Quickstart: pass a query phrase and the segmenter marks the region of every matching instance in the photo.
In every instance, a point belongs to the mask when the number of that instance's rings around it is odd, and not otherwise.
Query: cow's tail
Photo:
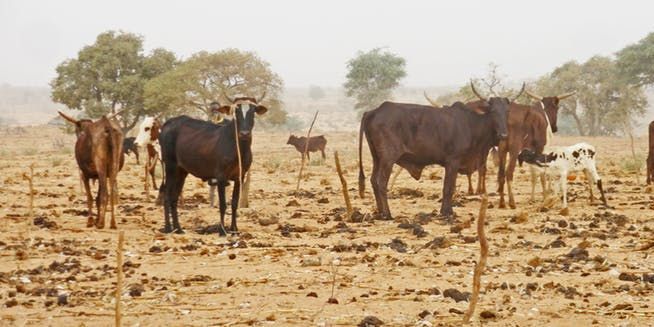
[[[360,126],[359,135],[359,147],[358,151],[359,161],[359,178],[358,182],[359,190],[359,194],[360,198],[364,198],[365,190],[365,176],[363,168],[362,159],[362,142],[366,119],[366,113],[364,113],[362,117]]]

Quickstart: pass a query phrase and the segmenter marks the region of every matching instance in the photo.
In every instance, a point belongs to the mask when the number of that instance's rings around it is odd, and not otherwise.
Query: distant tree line
[[[562,94],[576,90],[576,95],[561,102],[560,109],[561,115],[560,122],[561,130],[565,133],[594,136],[603,135],[631,135],[638,122],[638,118],[642,117],[648,105],[644,89],[654,84],[654,32],[650,34],[635,44],[627,46],[612,56],[595,56],[582,63],[571,61],[565,63],[537,79],[528,89],[543,96]],[[395,54],[379,49],[374,49],[368,52],[362,52],[347,63],[348,72],[344,86],[348,96],[356,99],[355,109],[364,111],[373,109],[391,98],[392,91],[399,85],[399,81],[405,76],[405,60]],[[500,73],[497,65],[490,63],[486,76],[472,79],[478,88],[489,95],[504,96],[515,94],[517,90],[506,85],[506,77]],[[467,83],[454,92],[442,95],[436,98],[435,102],[441,105],[448,105],[456,101],[468,101],[476,99]],[[517,102],[530,103],[531,99],[523,97]]]
[[[83,116],[95,118],[122,110],[122,128],[127,132],[145,115],[162,115],[168,117],[180,114],[189,114],[209,119],[211,102],[228,103],[227,97],[242,95],[257,97],[266,94],[264,104],[270,109],[264,120],[271,124],[283,124],[287,118],[280,99],[283,83],[282,79],[270,69],[270,65],[254,53],[231,48],[211,53],[203,51],[195,54],[185,60],[181,60],[170,51],[160,48],[144,54],[142,37],[131,33],[108,31],[98,35],[94,44],[86,46],[79,51],[76,58],[67,59],[56,67],[56,76],[50,83],[52,100],[65,105],[69,108],[82,111]]]

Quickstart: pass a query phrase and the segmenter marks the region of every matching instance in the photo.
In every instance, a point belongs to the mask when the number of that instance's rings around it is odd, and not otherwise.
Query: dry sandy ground
[[[126,275],[123,293],[123,321],[125,326],[198,325],[310,326],[357,325],[365,316],[375,316],[389,326],[458,325],[469,302],[455,302],[456,291],[470,292],[473,268],[479,251],[474,220],[479,209],[480,198],[459,193],[458,220],[450,225],[431,213],[440,206],[442,168],[428,167],[419,182],[402,173],[392,191],[390,204],[397,221],[370,220],[374,202],[368,183],[366,200],[357,198],[356,133],[328,134],[328,159],[323,163],[315,157],[307,168],[300,196],[293,196],[300,155],[285,143],[287,135],[257,132],[254,141],[254,160],[249,209],[241,209],[240,236],[225,238],[197,232],[218,222],[217,209],[208,207],[206,186],[194,178],[187,179],[181,222],[186,235],[162,235],[156,231],[163,225],[162,209],[144,198],[141,166],[131,156],[119,177],[121,195],[119,229],[126,231],[125,258]],[[559,216],[557,207],[541,213],[539,203],[529,203],[529,175],[521,168],[515,183],[518,209],[497,209],[497,195],[491,192],[487,231],[491,250],[473,325],[508,326],[654,325],[654,261],[649,257],[653,249],[638,250],[654,240],[652,198],[642,178],[622,171],[631,152],[625,139],[586,139],[599,149],[599,166],[612,210],[588,204],[588,195],[580,177],[570,187],[570,216]],[[85,228],[85,198],[81,192],[72,151],[74,139],[53,128],[29,128],[27,136],[5,136],[0,152],[0,326],[100,326],[113,324],[117,230]],[[342,222],[343,203],[339,182],[335,173],[332,150],[340,151],[354,206],[364,214],[362,222]],[[21,177],[31,163],[35,163],[35,220],[28,216],[27,184]],[[496,188],[494,167],[488,181],[489,192]],[[364,163],[369,177],[371,162],[367,149]],[[558,138],[559,143],[570,144],[580,138]],[[465,177],[459,177],[459,190],[466,190]],[[636,141],[639,152],[645,149],[645,139]],[[339,303],[327,303],[331,296]]]

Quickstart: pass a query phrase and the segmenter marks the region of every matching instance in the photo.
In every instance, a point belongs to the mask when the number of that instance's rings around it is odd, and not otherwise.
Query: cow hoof
[[[111,226],[110,224],[110,229],[117,229],[117,228],[116,224],[112,224]]]
[[[223,237],[228,235],[227,234],[227,233],[224,227],[225,226],[219,225],[219,229],[218,232],[219,236]]]
[[[99,229],[104,229],[104,224],[96,224],[96,228]]]
[[[165,227],[160,229],[159,228],[159,232],[167,234],[172,232],[172,228],[170,227]]]
[[[87,222],[87,227],[94,227],[95,224],[93,218],[89,218]]]
[[[176,228],[173,232],[176,234],[185,234],[184,230],[180,228]]]

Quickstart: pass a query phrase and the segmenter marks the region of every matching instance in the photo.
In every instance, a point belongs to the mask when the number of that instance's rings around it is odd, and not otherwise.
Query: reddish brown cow
[[[110,118],[105,116],[94,122],[88,119],[78,120],[59,112],[64,119],[74,124],[77,137],[75,148],[75,156],[80,169],[87,197],[88,209],[88,216],[87,227],[104,228],[107,203],[109,198],[111,217],[110,228],[116,229],[114,205],[118,198],[117,175],[124,163],[124,154],[122,150],[123,140],[123,134],[118,124]],[[98,190],[96,199],[97,217],[94,221],[92,206],[93,199],[89,183],[90,179],[98,179]]]
[[[518,156],[521,151],[526,148],[533,150],[540,155],[552,136],[548,136],[548,124],[552,132],[557,132],[557,118],[560,100],[571,96],[576,92],[572,92],[557,96],[546,97],[542,97],[526,90],[526,94],[539,101],[530,106],[512,103],[509,109],[508,122],[508,130],[509,134],[507,139],[500,142],[498,149],[499,160],[498,183],[498,191],[500,195],[499,208],[506,208],[504,196],[504,184],[506,180],[508,190],[509,204],[510,208],[515,208],[515,202],[512,190],[512,182]],[[507,153],[509,155],[508,168],[506,160]],[[535,177],[532,177],[533,184]],[[543,178],[540,182],[544,183]]]
[[[647,160],[647,184],[651,184],[654,180],[654,121],[652,121],[649,125],[649,148]]]
[[[306,146],[307,156],[310,161],[310,152],[314,152],[321,151],[322,157],[325,160],[325,152],[324,152],[327,141],[323,135],[315,136],[310,137],[307,145],[307,137],[297,137],[293,135],[290,135],[287,144],[293,145],[299,153],[300,152],[304,158],[304,154],[305,148]]]

